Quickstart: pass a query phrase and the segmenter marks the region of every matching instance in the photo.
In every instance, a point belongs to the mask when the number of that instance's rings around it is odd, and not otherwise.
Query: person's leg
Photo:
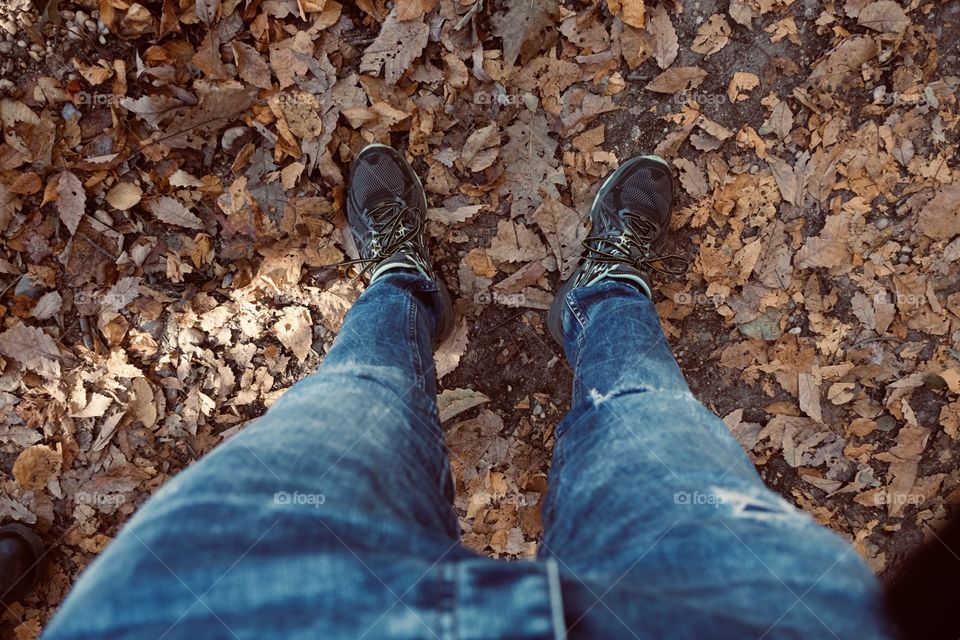
[[[429,637],[438,623],[430,602],[416,600],[429,585],[431,567],[442,558],[462,554],[452,499],[452,481],[436,404],[432,342],[449,301],[433,278],[393,261],[393,269],[383,271],[354,304],[320,370],[295,385],[262,417],[169,482],[141,508],[81,578],[47,630],[45,638],[252,638],[383,637],[386,628],[397,637]]]
[[[565,573],[565,607],[573,638],[604,635],[648,637],[694,638],[797,637],[874,638],[883,634],[876,581],[850,545],[768,489],[725,424],[692,396],[661,328],[654,304],[633,279],[602,274],[587,286],[568,287],[551,311],[575,375],[570,413],[558,427],[549,491],[544,508],[545,533],[540,556],[555,558]],[[621,272],[646,278],[631,266],[642,262],[635,254]],[[589,265],[583,269],[608,269],[609,265]]]
[[[872,574],[848,544],[766,488],[746,455],[723,423],[692,396],[673,357],[650,298],[625,283],[610,281],[567,293],[564,323],[565,351],[576,372],[571,411],[557,430],[555,452],[544,516],[546,531],[541,553],[557,559],[577,584],[571,584],[568,619],[592,609],[583,622],[613,613],[612,627],[629,626],[637,633],[670,629],[671,637],[738,637],[742,633],[773,637],[879,637],[878,593]]]

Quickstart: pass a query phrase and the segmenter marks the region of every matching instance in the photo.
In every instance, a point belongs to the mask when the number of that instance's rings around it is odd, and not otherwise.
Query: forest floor
[[[0,406],[0,520],[31,524],[50,547],[43,579],[33,595],[2,610],[0,636],[34,639],[79,574],[159,485],[265,411],[293,383],[315,369],[363,286],[334,266],[352,253],[343,215],[344,174],[356,152],[371,141],[403,149],[427,185],[432,256],[457,303],[457,331],[437,352],[441,405],[457,486],[456,506],[467,546],[493,557],[523,558],[536,553],[554,428],[570,405],[571,370],[545,328],[545,310],[579,254],[589,203],[603,177],[634,154],[658,152],[675,166],[679,191],[670,246],[693,263],[685,277],[658,279],[654,300],[694,394],[725,420],[771,487],[847,539],[885,581],[960,503],[960,170],[958,166],[960,3],[934,0],[732,0],[725,2],[402,0],[167,0],[161,2],[0,0]]]

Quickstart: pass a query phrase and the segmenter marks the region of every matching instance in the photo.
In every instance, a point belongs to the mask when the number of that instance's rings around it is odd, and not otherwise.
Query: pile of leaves
[[[54,548],[45,581],[31,598],[4,611],[0,624],[20,638],[33,638],[83,567],[106,545],[125,519],[164,481],[265,411],[291,384],[315,368],[363,286],[335,265],[355,255],[343,214],[345,168],[362,146],[375,141],[403,148],[422,176],[430,201],[427,229],[440,272],[457,299],[458,327],[436,354],[456,485],[465,543],[492,556],[525,557],[535,554],[553,427],[570,399],[547,388],[507,389],[498,374],[518,362],[566,382],[570,378],[544,330],[543,315],[558,285],[575,267],[597,183],[629,155],[655,151],[676,166],[679,186],[673,243],[694,262],[685,278],[659,282],[658,308],[696,393],[720,413],[774,487],[851,540],[878,573],[922,539],[921,526],[933,531],[960,497],[960,171],[957,167],[958,79],[944,71],[956,67],[958,8],[945,2],[737,0],[710,16],[681,1],[647,7],[642,0],[487,2],[480,0],[165,0],[161,3],[86,0],[49,6],[24,38],[61,44],[39,65],[26,61],[12,93],[0,98],[0,277],[5,283],[0,310],[0,517],[33,525]],[[491,318],[504,309],[531,340],[486,348]],[[94,17],[104,45],[60,27],[81,11]],[[482,390],[467,377],[488,377]]]

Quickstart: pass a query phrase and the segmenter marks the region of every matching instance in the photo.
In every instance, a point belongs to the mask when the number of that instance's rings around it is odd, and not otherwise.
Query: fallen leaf
[[[672,67],[662,72],[646,85],[647,90],[659,93],[673,94],[682,91],[688,91],[700,85],[707,76],[707,72],[699,67]]]
[[[643,28],[645,25],[645,14],[646,10],[644,0],[620,0],[621,8],[621,17],[624,23],[636,28]]]
[[[468,340],[468,325],[466,317],[460,317],[454,329],[448,337],[438,345],[434,355],[436,374],[437,380],[441,379],[456,369],[466,351]]]
[[[497,227],[497,234],[486,253],[497,262],[519,262],[542,258],[546,251],[541,241],[534,232],[522,224],[512,222],[508,220],[499,220]]]
[[[437,401],[440,422],[443,423],[471,408],[477,406],[490,400],[487,396],[480,392],[471,389],[458,388],[454,389],[446,389],[438,394]]]
[[[731,28],[724,18],[718,14],[714,14],[700,27],[692,45],[691,50],[709,57],[720,50],[727,45],[731,32]]]
[[[729,83],[727,95],[731,103],[749,100],[748,92],[760,85],[760,80],[755,74],[748,72],[741,72],[739,71],[734,73],[733,77]]]
[[[428,24],[415,20],[401,22],[397,17],[397,10],[395,6],[383,24],[377,37],[364,52],[360,64],[360,72],[378,75],[383,68],[385,81],[391,85],[395,85],[421,54],[427,43],[429,34]]]
[[[501,156],[507,160],[506,177],[502,190],[503,194],[512,196],[511,209],[511,217],[525,216],[535,210],[542,203],[543,194],[557,198],[561,197],[557,188],[566,184],[565,176],[555,157],[557,142],[551,137],[546,118],[540,113],[535,114],[524,110],[514,123],[505,129],[508,139],[501,152]]]
[[[112,187],[108,192],[106,196],[107,202],[114,208],[118,210],[128,210],[140,202],[142,195],[142,190],[138,185],[128,182],[119,182]]]
[[[481,171],[492,165],[499,153],[501,138],[496,122],[473,132],[468,138],[462,150],[460,160],[471,172]]]
[[[678,55],[679,47],[678,39],[674,28],[666,9],[663,5],[659,4],[650,9],[650,18],[647,24],[647,30],[653,41],[653,52],[654,58],[661,69],[665,69],[671,65]]]
[[[68,171],[64,171],[59,174],[57,185],[57,206],[61,220],[73,236],[85,211],[86,195],[82,183],[74,174]]]
[[[792,128],[794,115],[785,101],[779,101],[772,110],[771,114],[757,132],[761,135],[776,134],[778,138],[782,140],[788,136]]]
[[[313,323],[308,309],[301,306],[290,305],[285,307],[280,318],[273,326],[278,339],[286,348],[290,350],[299,361],[304,361],[312,349],[313,337],[312,331]]]
[[[75,412],[70,414],[73,418],[95,418],[103,416],[108,408],[113,403],[113,399],[108,396],[98,393],[92,393],[88,401],[82,408]]]
[[[61,310],[62,298],[59,292],[51,291],[40,297],[31,312],[31,315],[38,320],[44,320],[52,317]]]
[[[230,42],[239,76],[245,81],[257,87],[264,89],[272,89],[270,67],[255,48],[244,43]]]
[[[924,207],[917,218],[916,227],[920,232],[936,240],[949,240],[960,233],[960,182],[943,186],[937,193]]]
[[[53,339],[39,328],[19,325],[6,330],[0,336],[0,353],[14,359],[22,364],[27,370],[33,370],[47,378],[55,379],[60,377],[59,351]]]
[[[902,34],[910,24],[910,20],[899,3],[892,0],[878,0],[863,7],[859,13],[858,24],[878,32]]]
[[[42,444],[37,444],[23,450],[15,460],[12,471],[15,481],[27,491],[41,491],[51,479],[59,474],[62,462],[62,453]]]
[[[683,158],[674,158],[673,163],[680,171],[679,179],[681,184],[688,193],[695,198],[703,196],[709,193],[709,188],[706,177],[702,170],[694,163]]]
[[[805,372],[798,373],[798,385],[799,393],[798,398],[800,410],[819,423],[823,422],[820,391],[820,386],[813,375]]]
[[[174,198],[169,196],[161,196],[161,197],[148,202],[144,205],[146,209],[152,213],[156,218],[165,223],[194,229],[202,229],[203,225],[200,219],[187,209],[181,202]]]
[[[850,262],[851,254],[848,242],[849,234],[849,221],[843,214],[829,215],[821,233],[814,237],[808,238],[804,246],[797,251],[794,260],[794,265],[798,268],[810,268],[814,267],[831,268],[838,268],[845,272],[853,268]]]
[[[580,262],[580,256],[583,250],[581,242],[588,236],[588,229],[581,217],[575,210],[568,207],[558,200],[551,198],[547,198],[534,214],[534,219],[546,238],[557,260],[561,279],[565,280],[571,275]]]
[[[502,39],[504,64],[508,67],[513,66],[519,56],[524,64],[531,59],[543,48],[549,45],[550,39],[546,34],[553,34],[551,41],[556,42],[556,24],[559,17],[559,7],[558,0],[521,0],[523,1],[507,3],[506,12],[493,15],[491,20],[494,34]]]

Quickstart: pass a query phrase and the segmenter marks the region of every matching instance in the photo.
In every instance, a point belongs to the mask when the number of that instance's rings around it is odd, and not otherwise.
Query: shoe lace
[[[337,266],[364,265],[357,277],[361,277],[369,270],[388,258],[406,249],[410,250],[406,253],[416,259],[417,252],[414,242],[423,231],[423,217],[417,207],[412,207],[399,200],[389,200],[377,204],[366,212],[373,221],[369,256],[341,262]]]
[[[648,212],[625,211],[621,214],[626,222],[625,228],[619,236],[613,237],[609,235],[592,235],[584,239],[582,243],[587,253],[587,259],[596,263],[609,264],[622,263],[642,271],[648,269],[670,276],[681,276],[689,269],[690,262],[677,254],[655,255],[653,245],[660,231],[659,227],[649,219]]]

